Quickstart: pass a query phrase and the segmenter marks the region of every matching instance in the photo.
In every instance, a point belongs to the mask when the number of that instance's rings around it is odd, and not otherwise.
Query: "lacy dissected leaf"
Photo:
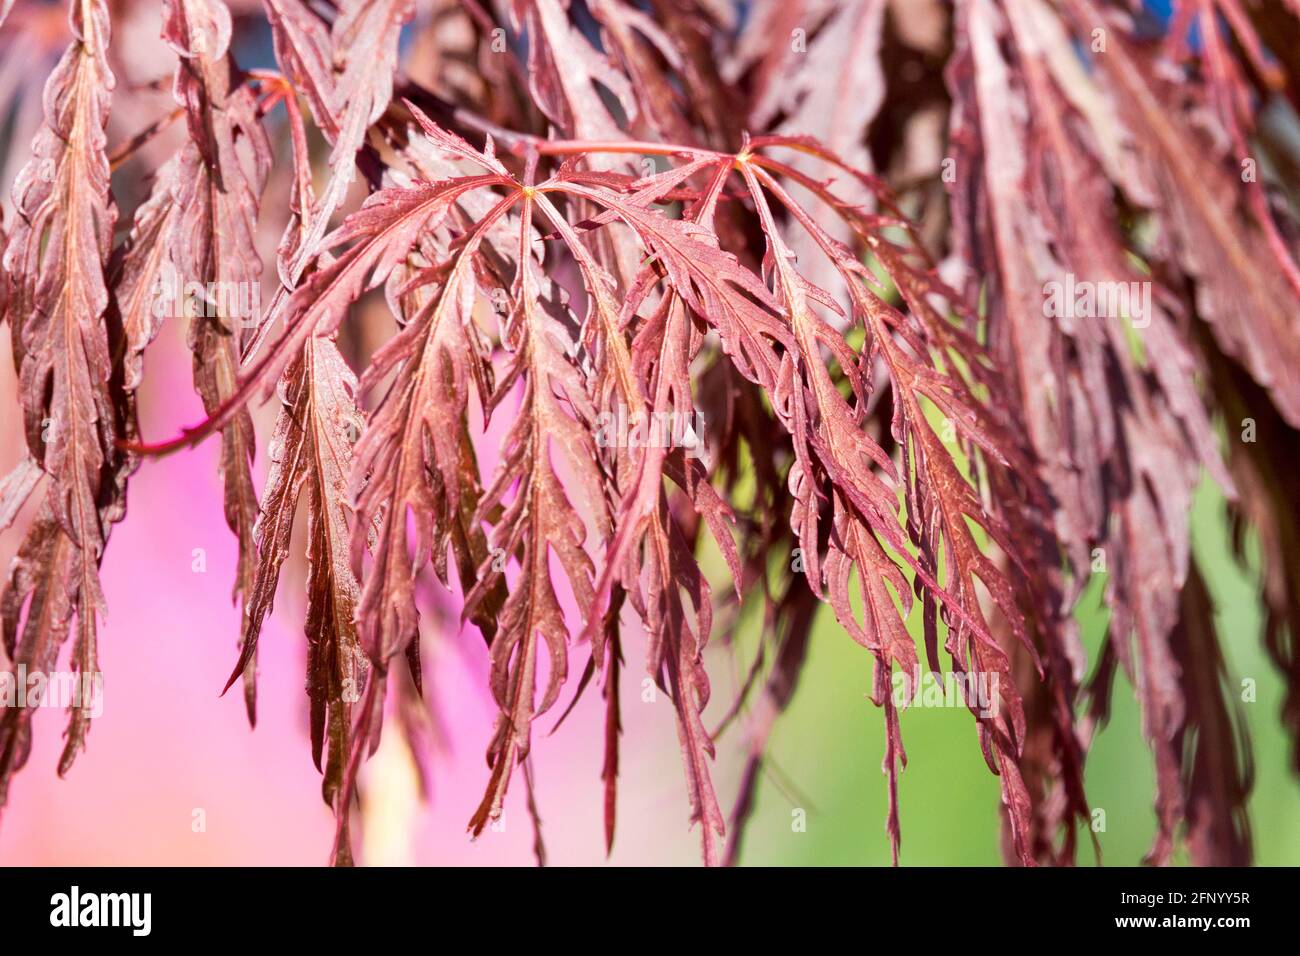
[[[182,156],[175,156],[159,170],[149,198],[137,208],[127,239],[114,250],[110,273],[114,304],[123,329],[125,348],[123,359],[126,388],[137,389],[143,377],[143,351],[157,335],[172,306],[176,305],[183,290],[176,288],[181,277],[170,255],[180,207],[176,197],[180,187],[179,177],[184,167]]]
[[[1142,708],[1143,732],[1155,757],[1157,832],[1149,860],[1164,864],[1172,853],[1174,832],[1186,809],[1179,773],[1180,754],[1175,741],[1186,720],[1186,704],[1179,681],[1180,672],[1168,637],[1179,619],[1179,593],[1188,572],[1190,552],[1188,537],[1174,537],[1190,511],[1195,472],[1186,459],[1175,457],[1163,443],[1150,442],[1149,432],[1138,433],[1127,423],[1124,439],[1133,446],[1133,490],[1117,508],[1116,546],[1109,552],[1106,600],[1112,612],[1108,641],[1132,682]],[[1158,497],[1152,489],[1162,488]]]
[[[1187,463],[1200,459],[1230,494],[1233,487],[1220,459],[1195,378],[1200,362],[1174,295],[1132,266],[1126,237],[1100,209],[1114,209],[1110,176],[1118,170],[1119,158],[1079,132],[1098,91],[1077,63],[1067,29],[1040,0],[1008,0],[999,7],[985,0],[974,0],[958,10],[959,49],[948,73],[957,98],[954,120],[955,161],[964,172],[953,191],[957,248],[988,290],[990,347],[1007,369],[1055,508],[1052,522],[1072,564],[1074,596],[1102,556],[1121,554],[1108,569],[1113,636],[1123,661],[1143,671],[1138,684],[1147,734],[1157,754],[1160,835],[1157,856],[1167,855],[1182,801],[1173,741],[1185,713],[1169,641],[1187,568],[1188,505],[1199,474]],[[1074,816],[1087,813],[1069,773],[1081,760],[1083,742],[1071,727],[1072,703],[1084,666],[1072,625],[1051,610],[1060,601],[1055,548],[1033,551],[1034,572],[1025,583],[1048,594],[1033,597],[1038,632],[1056,684],[1030,713],[1046,721],[1033,763],[1046,774],[1037,785],[1036,822],[1064,831],[1068,847],[1073,824],[1049,808],[1067,805]],[[1091,314],[1070,298],[1075,285],[1133,290],[1128,313]],[[1024,511],[1017,488],[994,481],[1007,511]],[[1036,856],[1052,855],[1053,832],[1035,832]],[[1135,659],[1124,652],[1134,627],[1139,650]],[[1134,352],[1131,336],[1143,341],[1143,352]]]
[[[700,205],[711,208],[733,166],[739,169],[767,243],[763,278],[745,269],[697,222],[667,219],[644,201],[579,181],[568,181],[565,189],[607,210],[600,222],[617,216],[655,257],[668,285],[689,311],[720,334],[723,347],[742,374],[769,392],[778,418],[793,437],[796,459],[789,478],[795,501],[791,522],[798,533],[807,579],[819,595],[826,575],[821,556],[819,484],[829,482],[840,528],[830,536],[830,562],[835,566],[837,595],[846,595],[847,567],[857,566],[865,581],[869,610],[897,621],[900,613],[882,582],[889,579],[901,599],[907,590],[896,559],[911,567],[929,601],[942,602],[951,623],[948,648],[960,670],[999,675],[1002,707],[981,718],[980,728],[990,766],[1002,774],[1005,800],[1014,821],[1024,823],[1028,801],[1014,765],[1025,728],[1008,660],[988,632],[975,583],[987,590],[1021,642],[1026,640],[1009,580],[982,552],[966,521],[976,521],[1005,551],[1013,552],[1003,525],[987,512],[926,418],[921,397],[932,403],[965,439],[1005,463],[1015,450],[1005,423],[986,413],[963,380],[930,365],[930,349],[971,344],[924,300],[943,287],[881,234],[882,221],[839,199],[823,184],[755,150],[781,146],[804,148],[839,167],[837,158],[802,141],[758,139],[738,157],[697,153],[683,168],[642,181],[643,194],[658,196],[693,173],[710,175]],[[879,356],[889,371],[895,394],[894,436],[903,446],[908,525],[922,555],[912,559],[902,534],[896,488],[900,478],[891,459],[858,425],[869,387],[861,372],[868,364],[818,312],[839,309],[832,298],[799,274],[768,199],[770,193],[806,233],[847,283],[855,318],[868,328],[869,356]],[[820,226],[773,175],[789,177],[835,209],[889,269],[916,315],[904,317],[867,288],[872,279],[864,265]],[[872,620],[878,635],[866,639],[890,667],[895,659],[914,672],[915,654],[900,649],[900,633]],[[835,386],[825,355],[829,355],[848,380],[849,399]],[[846,628],[854,618],[846,600],[831,600]],[[927,614],[927,644],[936,645],[935,614]],[[901,760],[896,727],[890,722],[890,752]],[[946,587],[936,579],[943,555],[949,568]],[[891,560],[881,543],[899,556]]]
[[[296,82],[309,78],[309,100],[315,117],[332,144],[329,163],[332,175],[313,206],[309,226],[289,270],[295,277],[309,257],[315,254],[334,211],[339,207],[355,174],[356,154],[364,143],[368,128],[384,113],[392,96],[392,77],[396,66],[398,38],[403,25],[411,18],[414,6],[411,0],[344,0],[329,35],[336,75],[331,86],[321,88],[325,81],[315,60],[323,55],[320,38],[307,33],[311,13],[297,9],[293,34],[282,20],[280,49],[285,50],[291,36],[296,52],[288,64],[282,61],[288,75]]]
[[[394,655],[412,646],[416,627],[415,578],[432,550],[439,575],[446,582],[446,554],[450,543],[468,593],[465,612],[491,640],[494,690],[504,714],[490,757],[494,769],[489,792],[471,828],[479,829],[498,811],[513,768],[526,759],[530,717],[550,707],[563,681],[567,632],[546,570],[536,570],[554,547],[580,596],[591,590],[591,559],[565,535],[577,534],[556,473],[551,469],[549,449],[532,450],[523,423],[541,421],[543,436],[563,427],[570,468],[585,460],[587,501],[602,500],[584,383],[565,351],[557,351],[552,337],[564,334],[558,290],[541,277],[525,241],[510,291],[493,287],[513,302],[503,335],[519,359],[494,391],[485,346],[471,319],[478,281],[489,280],[495,266],[479,259],[480,246],[524,193],[505,174],[499,162],[438,129],[417,113],[428,135],[444,150],[489,171],[488,176],[465,176],[379,193],[327,243],[364,235],[373,241],[383,207],[396,205],[412,220],[376,251],[359,242],[309,282],[295,298],[320,309],[319,295],[336,294],[343,303],[358,294],[371,267],[389,278],[389,297],[407,317],[403,331],[373,359],[368,384],[377,384],[392,371],[396,374],[359,448],[357,473],[361,527],[378,526],[373,543],[360,529],[354,533],[353,562],[360,570],[368,548],[373,554],[359,612],[365,646],[381,674]],[[493,408],[523,378],[525,411],[506,443],[516,450],[478,503],[476,468],[465,427],[469,382]],[[509,186],[514,191],[484,213],[468,236],[442,250],[434,243],[414,248],[418,234],[435,232],[456,202],[487,186]],[[535,654],[539,633],[551,652],[550,684],[540,706],[534,706]],[[511,490],[516,466],[528,475],[495,525],[492,554],[488,555],[480,525]],[[526,564],[528,586],[502,604],[504,562],[513,555]],[[559,375],[566,368],[564,402],[577,402],[587,429],[554,406]],[[531,213],[517,224],[523,236],[532,237]],[[408,542],[408,514],[414,521],[415,543]],[[556,317],[541,311],[544,296]],[[361,271],[348,278],[358,256]],[[573,450],[591,449],[590,461]],[[558,523],[547,538],[546,522]]]
[[[272,442],[272,466],[263,495],[258,527],[259,559],[255,591],[245,615],[241,657],[228,682],[226,690],[253,659],[263,618],[271,608],[281,566],[288,555],[297,503],[304,483],[308,488],[307,554],[308,558],[308,604],[304,627],[308,642],[307,685],[312,752],[317,769],[323,771],[323,797],[333,808],[337,822],[333,863],[350,866],[352,858],[349,828],[353,779],[347,775],[352,756],[353,707],[366,681],[367,663],[358,638],[356,621],[359,587],[350,562],[353,508],[350,487],[354,447],[365,423],[357,401],[358,384],[332,336],[312,337],[304,342],[300,358],[287,369],[281,384],[283,407]],[[294,165],[290,220],[277,253],[282,282],[296,282],[295,260],[311,224],[313,195],[302,120],[291,88],[280,92],[287,108]],[[306,33],[320,53],[321,34],[300,18],[287,43]],[[298,63],[298,72],[316,74],[315,68]],[[287,295],[288,285],[277,291],[277,297]],[[291,10],[301,18],[306,11]]]
[[[106,5],[92,0],[71,3],[69,18],[73,39],[45,86],[46,117],[15,189],[16,219],[5,250],[4,267],[10,277],[9,310],[28,452],[49,479],[46,498],[9,572],[0,601],[6,669],[24,667],[29,672],[52,673],[75,615],[78,626],[70,663],[79,683],[58,768],[64,774],[84,744],[98,672],[96,641],[97,619],[105,610],[98,569],[110,523],[121,517],[124,476],[118,481],[122,458],[116,448],[121,401],[111,383],[113,369],[107,316],[109,296],[104,275],[117,211],[110,193],[105,131],[114,79],[107,61],[109,26]],[[7,708],[0,720],[0,804],[4,803],[12,774],[23,766],[30,751],[32,706]],[[25,461],[4,484],[5,525],[34,487],[33,465]]]
[[[351,707],[364,680],[364,660],[356,637],[355,610],[360,592],[349,565],[349,536],[352,508],[347,494],[353,444],[361,426],[360,412],[355,406],[353,377],[334,344],[328,339],[314,339],[304,348],[304,365],[310,368],[308,383],[312,394],[310,415],[312,462],[307,535],[309,563],[308,589],[309,601],[305,626],[309,644],[307,673],[313,758],[319,770],[322,750],[328,740],[324,787],[325,799],[335,805],[336,814],[347,814],[341,795],[344,766],[350,754]]]
[[[518,381],[523,389],[518,417],[505,438],[500,465],[480,501],[476,521],[484,521],[495,508],[502,509],[489,537],[495,554],[518,560],[521,576],[500,610],[498,631],[492,642],[490,688],[501,711],[487,756],[493,772],[483,800],[469,825],[475,835],[500,814],[510,774],[529,755],[531,722],[555,703],[567,675],[568,630],[551,575],[552,554],[562,567],[580,614],[594,616],[594,565],[585,548],[589,521],[599,537],[593,544],[598,547],[608,535],[593,430],[595,416],[581,375],[571,358],[561,303],[542,299],[537,264],[532,251],[534,197],[526,190],[522,201],[517,269],[510,292],[511,306],[502,330],[502,341],[513,359],[493,394],[492,405],[499,405]],[[485,599],[504,570],[489,560],[480,569],[481,580],[465,601],[468,615]],[[538,702],[539,661],[546,661],[546,683]],[[588,517],[575,510],[570,493],[587,505]]]
[[[263,0],[272,36],[276,59],[284,75],[306,98],[314,120],[332,143],[336,140],[339,132],[338,108],[341,104],[337,89],[330,29],[307,4],[299,0]]]
[[[645,385],[632,390],[614,374],[622,362],[608,357],[609,386],[597,386],[598,395],[617,394],[625,426],[644,434],[639,455],[613,455],[621,500],[615,512],[616,536],[606,554],[606,565],[598,585],[597,606],[601,606],[617,574],[644,620],[650,640],[649,671],[674,699],[694,821],[700,821],[705,863],[717,862],[714,839],[726,830],[708,770],[714,747],[700,717],[710,695],[701,657],[712,624],[711,592],[669,510],[662,488],[665,475],[673,479],[710,527],[738,582],[741,571],[726,522],[731,513],[709,485],[698,460],[704,436],[693,433],[698,426],[687,368],[700,343],[682,301],[682,290],[675,286],[662,299],[636,338],[631,362],[646,378]],[[679,263],[694,263],[694,276],[667,268],[668,283],[698,281],[712,265],[724,268],[721,289],[729,277],[760,297],[767,292],[754,276],[737,268],[733,260],[694,238],[704,230],[679,227],[647,209],[648,200],[682,179],[680,172],[657,177],[641,194],[627,199],[574,184],[567,188],[620,216],[652,251],[671,251]],[[605,343],[618,353],[619,337],[608,330],[623,327],[652,287],[656,269],[645,270],[623,306],[624,316],[611,324],[602,281],[609,280],[583,261],[582,249],[569,237],[586,278],[593,316],[605,318]],[[621,446],[616,427],[607,427],[603,446]],[[707,200],[694,213],[710,220],[713,200]],[[598,663],[603,644],[589,622]],[[749,301],[737,295],[727,308],[743,310]],[[681,601],[685,590],[691,610]]]
[[[364,748],[376,745],[389,660],[403,651],[415,662],[415,580],[432,552],[444,583],[447,544],[451,543],[467,591],[486,552],[484,532],[472,522],[478,480],[465,428],[467,357],[486,349],[465,324],[474,294],[473,258],[476,245],[507,206],[485,216],[478,236],[450,268],[422,257],[422,237],[436,230],[458,200],[479,187],[508,180],[496,173],[380,190],[323,242],[340,253],[320,264],[286,300],[287,327],[244,380],[249,390],[296,349],[304,358],[291,362],[284,381],[301,397],[289,402],[278,429],[277,447],[286,443],[306,455],[329,452],[328,464],[310,458],[293,468],[276,463],[263,504],[263,563],[256,600],[250,604],[251,639],[269,605],[288,540],[297,485],[313,481],[312,512],[324,516],[308,525],[313,559],[309,612],[310,682],[317,733],[325,725],[331,742],[325,787],[338,815],[335,860],[350,861],[347,814]],[[406,327],[372,359],[361,389],[370,390],[396,373],[349,462],[358,424],[349,375],[331,339],[348,308],[366,290],[387,281]],[[353,645],[360,646],[376,671],[355,714],[356,736],[349,742],[347,699],[336,696],[350,677],[359,680]],[[481,395],[490,392],[491,371],[483,357],[472,360]],[[415,516],[418,538],[413,551],[407,535],[407,514]],[[303,403],[318,417],[315,431],[306,430]],[[489,636],[496,622],[487,616],[478,620]],[[353,498],[358,518],[347,526]]]
[[[885,80],[879,57],[887,0],[850,0],[840,3],[790,3],[783,0],[768,0],[758,6],[736,45],[740,56],[729,66],[732,76],[747,67],[754,70],[754,95],[747,128],[785,135],[813,137],[855,169],[870,170],[872,166],[866,135],[884,100]],[[789,240],[808,280],[845,302],[841,281],[832,264],[818,254],[811,238],[799,233]],[[838,241],[848,242],[852,232],[821,203],[797,186],[791,191]],[[840,184],[839,193],[845,201],[864,205],[872,200],[872,191],[851,179]],[[818,174],[815,157],[796,155],[790,165],[810,175]],[[788,38],[788,42],[772,42],[772,35]]]
[[[367,290],[381,284],[403,263],[423,232],[436,230],[456,201],[482,187],[512,182],[496,160],[486,175],[462,176],[434,183],[420,182],[409,188],[382,189],[322,241],[322,253],[350,244],[346,250],[321,267],[287,297],[281,315],[284,327],[280,335],[242,368],[235,388],[218,409],[199,425],[184,431],[181,438],[148,448],[155,454],[196,443],[236,419],[252,396],[274,384],[311,335],[333,335],[351,304]]]
[[[273,314],[286,292],[293,289],[314,250],[307,243],[323,238],[325,225],[313,238],[310,222],[315,196],[306,130],[296,94],[301,91],[306,98],[313,118],[331,142],[338,140],[335,79],[332,69],[332,47],[328,28],[311,10],[297,0],[264,0],[277,60],[284,75],[263,111],[274,102],[284,102],[288,119],[289,144],[294,166],[294,181],[290,193],[290,216],[278,250],[278,262],[282,286],[267,313]]]
[[[704,449],[702,421],[693,405],[689,366],[704,341],[673,292],[662,296],[628,348],[624,332],[658,284],[659,274],[652,262],[644,266],[620,308],[615,301],[616,284],[545,193],[538,196],[539,206],[564,242],[583,276],[588,304],[583,342],[593,359],[593,386],[598,426],[595,437],[618,500],[610,509],[616,533],[609,543],[595,591],[595,608],[612,607],[604,616],[589,614],[584,636],[593,642],[593,668],[606,668],[606,696],[614,701],[618,659],[606,660],[605,645],[618,626],[609,616],[625,594],[646,625],[649,644],[647,671],[674,701],[694,822],[699,821],[705,862],[717,861],[714,839],[725,829],[709,774],[713,745],[700,717],[710,698],[702,657],[712,623],[712,593],[662,489],[667,476],[685,493],[695,515],[708,524],[737,582],[741,571],[728,524],[731,512],[709,483],[700,459]],[[641,209],[681,176],[672,173],[628,201]],[[613,840],[613,777],[607,772],[606,841]],[[558,183],[587,179],[570,168],[559,172]],[[607,735],[607,765],[617,764],[609,749],[616,738]],[[682,600],[683,589],[690,605],[689,613]]]
[[[337,258],[311,275],[286,300],[282,311],[283,327],[281,334],[241,367],[237,381],[223,403],[200,424],[184,430],[181,437],[146,449],[156,454],[197,443],[238,418],[249,400],[275,383],[309,337],[335,333],[348,308],[364,291],[379,285],[402,263],[424,230],[435,229],[459,197],[486,186],[510,182],[503,168],[499,167],[485,175],[459,177],[435,183],[418,183],[412,187],[382,190],[369,197],[364,205],[322,241],[322,252],[353,243]]]
[[[649,371],[645,390],[652,404],[634,406],[632,428],[642,429],[638,460],[627,459],[618,473],[631,473],[613,518],[617,531],[605,555],[605,566],[598,584],[597,602],[602,602],[615,574],[645,623],[649,642],[648,671],[674,701],[691,802],[692,822],[700,822],[703,856],[708,865],[717,861],[714,837],[726,832],[708,769],[714,748],[701,716],[709,700],[709,681],[703,665],[703,651],[709,637],[712,618],[712,593],[670,508],[663,486],[667,476],[683,491],[695,510],[709,525],[737,582],[740,577],[739,563],[728,525],[732,513],[709,483],[699,457],[704,436],[694,432],[702,424],[694,409],[688,371],[695,336],[684,310],[672,295],[665,296],[656,319],[644,325],[634,344],[636,363]],[[607,634],[593,634],[593,653],[598,667],[606,651]],[[623,440],[601,442],[597,443],[622,446]],[[684,590],[690,605],[689,611],[681,599]],[[616,661],[610,661],[610,674],[615,676]]]
[[[357,638],[355,616],[360,591],[349,561],[352,508],[348,491],[354,443],[364,421],[355,403],[356,380],[331,339],[322,337],[308,340],[301,356],[286,373],[281,388],[283,407],[271,442],[271,464],[255,531],[259,548],[259,562],[244,618],[241,654],[226,689],[240,677],[254,659],[263,621],[272,608],[281,568],[289,554],[294,518],[305,489],[307,505],[308,604],[304,626],[308,643],[307,676],[313,760],[319,770],[325,753],[323,796],[336,809],[346,842],[347,807],[341,793],[345,768],[351,753],[352,706],[364,685],[365,663]]]
[[[1001,777],[1004,802],[1023,856],[1028,797],[1014,765],[1024,736],[1024,717],[1006,653],[991,636],[976,585],[985,589],[1016,639],[1030,649],[1009,578],[982,550],[967,520],[975,522],[1009,556],[1020,557],[1004,524],[986,509],[930,421],[923,400],[936,409],[951,432],[1003,465],[1019,456],[1007,424],[980,403],[959,373],[933,366],[933,350],[943,350],[962,336],[923,300],[944,288],[905,260],[901,250],[877,233],[864,213],[850,216],[842,203],[789,168],[777,166],[840,211],[887,268],[911,310],[906,317],[869,290],[865,268],[819,226],[760,164],[744,172],[769,243],[768,262],[788,309],[818,405],[796,418],[796,449],[807,439],[834,483],[835,526],[830,536],[831,558],[841,598],[831,602],[842,624],[854,633],[853,614],[843,597],[845,572],[833,564],[846,557],[858,566],[874,637],[868,644],[878,655],[877,692],[895,662],[915,678],[918,666],[884,582],[888,579],[901,599],[906,592],[895,563],[883,552],[875,535],[905,558],[889,516],[894,502],[851,477],[865,459],[880,463],[885,477],[903,482],[910,538],[920,549],[919,562],[911,562],[927,609],[923,616],[931,668],[937,672],[935,604],[943,603],[949,630],[946,647],[959,674],[975,673],[996,684],[997,704],[989,709],[967,701],[979,720],[981,742],[990,768]],[[791,251],[783,243],[759,184],[785,206],[842,274],[856,319],[866,326],[870,351],[888,371],[893,401],[892,432],[903,453],[900,476],[877,448],[864,451],[847,444],[854,413],[830,383],[817,347],[824,343],[845,369],[862,369],[837,334],[814,313],[814,303],[826,297],[793,270]],[[797,496],[795,519],[805,551],[816,542],[817,505],[812,495],[811,468],[791,477],[808,483],[808,491]],[[879,701],[885,706],[888,726],[887,771],[894,777],[893,760],[903,758],[891,701]],[[962,343],[972,368],[984,362],[977,347]],[[862,404],[868,384],[860,378],[854,387]],[[891,827],[897,852],[896,809],[891,802]],[[986,369],[984,385],[1001,387]],[[809,578],[817,581],[814,560]]]
[[[405,326],[372,360],[362,384],[368,389],[396,371],[358,448],[357,489],[359,521],[352,542],[353,565],[360,570],[368,546],[373,552],[373,566],[366,576],[360,611],[366,650],[377,667],[382,668],[416,636],[415,586],[418,573],[432,555],[441,581],[447,582],[446,554],[450,543],[464,584],[476,581],[475,571],[488,556],[481,528],[467,517],[474,514],[479,481],[465,422],[472,382],[485,401],[493,380],[485,343],[471,316],[476,294],[473,261],[485,233],[509,207],[503,202],[481,222],[473,235],[444,263],[422,265],[415,273],[416,280],[428,283],[405,293],[411,304]],[[373,522],[379,529],[372,547],[365,530]],[[453,189],[443,194],[442,215],[455,196]],[[482,618],[485,636],[492,637],[491,617]],[[409,522],[414,521],[414,541],[409,540]]]
[[[187,338],[193,353],[195,386],[209,414],[218,409],[234,390],[246,341],[260,323],[260,279],[262,268],[255,241],[258,206],[270,163],[269,145],[258,118],[256,99],[242,80],[228,52],[231,35],[230,10],[219,0],[166,0],[163,36],[181,57],[174,85],[175,100],[185,108],[190,138],[180,153],[173,202],[179,207],[171,232],[169,253],[180,288],[169,290],[191,319]],[[253,590],[256,567],[255,525],[259,508],[250,473],[256,442],[250,415],[242,410],[222,429],[220,468],[223,482],[225,518],[240,545],[233,598],[246,602]],[[255,721],[255,662],[245,671],[245,697],[250,722]]]

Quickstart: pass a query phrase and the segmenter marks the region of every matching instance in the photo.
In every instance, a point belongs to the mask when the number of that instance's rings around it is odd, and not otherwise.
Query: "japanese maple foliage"
[[[1292,0],[1182,0],[1162,30],[1141,5],[1097,0],[500,0],[248,0],[70,0],[65,48],[51,69],[4,227],[0,302],[13,344],[27,459],[0,484],[0,530],[33,513],[0,595],[0,669],[96,671],[96,622],[110,602],[98,580],[112,526],[127,513],[130,475],[151,456],[218,441],[226,521],[239,543],[234,592],[244,617],[232,671],[255,721],[257,644],[287,560],[307,561],[306,649],[312,754],[337,823],[333,862],[351,863],[357,784],[388,715],[422,703],[421,622],[430,585],[442,590],[489,647],[483,687],[498,707],[482,801],[467,824],[475,836],[500,814],[509,787],[547,786],[545,755],[533,760],[536,720],[586,692],[603,695],[605,841],[613,844],[622,746],[619,682],[641,668],[673,701],[689,810],[706,864],[736,861],[772,723],[793,697],[821,602],[873,663],[864,687],[882,711],[890,841],[899,860],[898,777],[906,763],[899,713],[929,674],[979,675],[994,699],[966,698],[980,749],[1000,784],[1007,859],[1022,864],[1073,862],[1089,811],[1082,770],[1121,666],[1135,687],[1156,771],[1156,863],[1184,838],[1195,863],[1248,862],[1250,760],[1189,532],[1190,499],[1204,471],[1224,490],[1240,528],[1259,532],[1269,652],[1289,683],[1284,722],[1300,737],[1300,537],[1290,452],[1300,424],[1300,272],[1293,219],[1300,43],[1300,6]],[[158,296],[179,278],[195,381],[207,418],[169,441],[140,438],[134,401],[164,315]],[[712,700],[705,647],[731,640],[746,604],[760,605],[764,637],[737,700]],[[1045,290],[1072,276],[1147,290],[1141,315],[1088,318],[1044,307]],[[160,21],[170,74],[123,90],[115,78],[131,59],[113,32]],[[1111,619],[1099,660],[1087,661],[1071,612],[1093,575],[1103,572]],[[34,707],[0,713],[0,805],[30,749]],[[53,31],[39,3],[0,3],[0,54]],[[739,792],[721,795],[711,775],[721,733],[749,733]],[[396,331],[358,349],[359,301],[380,296]],[[90,718],[71,708],[60,774],[85,744]],[[279,402],[269,447],[258,450],[249,404]],[[269,32],[275,68],[254,68],[241,38]],[[219,292],[268,288],[250,315]],[[645,633],[645,660],[625,654],[633,629]],[[252,466],[259,450],[270,462],[259,495]],[[500,417],[509,420],[498,448],[483,437]],[[132,169],[145,190],[110,177]]]

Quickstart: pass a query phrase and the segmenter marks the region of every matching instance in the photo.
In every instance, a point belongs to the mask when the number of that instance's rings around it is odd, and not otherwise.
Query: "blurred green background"
[[[885,832],[886,780],[880,769],[883,753],[883,714],[869,700],[872,658],[843,633],[825,608],[818,619],[800,686],[788,712],[778,721],[772,738],[771,764],[761,784],[740,862],[749,865],[889,865],[891,852]],[[1256,780],[1249,805],[1256,865],[1300,865],[1300,784],[1289,769],[1287,741],[1278,719],[1283,685],[1260,642],[1262,610],[1252,569],[1242,570],[1230,550],[1225,502],[1213,486],[1205,482],[1197,497],[1193,515],[1193,546],[1215,601],[1217,625],[1233,689],[1246,677],[1256,680],[1256,701],[1242,704],[1255,756]],[[984,764],[968,710],[914,707],[901,714],[903,738],[909,760],[900,782],[902,865],[1001,865],[998,782]],[[1130,684],[1122,673],[1117,677],[1111,720],[1096,737],[1085,769],[1090,806],[1106,810],[1106,831],[1098,834],[1105,866],[1137,866],[1150,846],[1155,829],[1152,758],[1141,736],[1139,712]],[[1091,670],[1109,618],[1096,577],[1077,610]],[[807,809],[807,831],[792,833],[791,810],[798,805]],[[1093,854],[1085,834],[1080,834],[1079,863],[1092,866]],[[862,701],[857,710],[842,705],[853,698]],[[1181,847],[1174,861],[1188,863]]]

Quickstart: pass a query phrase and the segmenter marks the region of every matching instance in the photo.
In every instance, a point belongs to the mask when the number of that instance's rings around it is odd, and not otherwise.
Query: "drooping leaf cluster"
[[[421,643],[454,637],[426,628],[430,587],[454,601],[489,649],[484,688],[499,708],[474,835],[500,814],[510,786],[546,786],[545,762],[531,760],[537,719],[596,686],[604,699],[605,839],[612,844],[621,753],[620,683],[639,668],[673,701],[689,809],[707,863],[736,861],[773,723],[794,695],[820,603],[864,652],[864,687],[883,712],[889,839],[899,858],[903,710],[929,676],[976,677],[993,697],[967,700],[984,760],[999,779],[1007,858],[1022,864],[1071,862],[1088,812],[1083,763],[1121,667],[1135,687],[1157,774],[1155,862],[1168,862],[1179,837],[1201,864],[1248,861],[1251,770],[1206,586],[1190,551],[1189,508],[1203,471],[1224,489],[1241,527],[1259,533],[1269,650],[1291,688],[1283,719],[1300,734],[1300,530],[1288,454],[1300,424],[1300,279],[1293,222],[1298,60],[1300,9],[1290,0],[1183,0],[1164,27],[1130,5],[1079,0],[754,0],[516,0],[162,1],[170,103],[127,94],[136,121],[109,144],[123,58],[109,27],[107,0],[71,0],[68,44],[49,75],[4,232],[0,303],[13,345],[27,457],[0,486],[0,530],[37,505],[0,597],[0,669],[54,670],[76,621],[71,668],[95,674],[100,561],[141,457],[219,441],[224,516],[240,547],[234,590],[244,621],[232,673],[255,720],[257,645],[287,561],[306,559],[306,653],[312,753],[338,824],[333,861],[350,863],[357,782],[389,716],[425,706]],[[197,392],[208,417],[170,442],[140,440],[134,400],[162,320],[159,294],[180,285]],[[758,607],[764,635],[737,699],[713,702],[705,648],[733,641],[745,606]],[[1068,279],[1145,289],[1142,314],[1086,317],[1045,308],[1045,290]],[[1072,610],[1100,574],[1111,621],[1098,661],[1086,660]],[[0,713],[0,804],[30,748],[32,708]],[[749,759],[728,810],[712,780],[717,740],[734,725]],[[253,403],[278,401],[266,481],[255,491]],[[41,30],[41,10],[18,1],[0,35],[0,57]],[[240,37],[269,29],[276,69],[249,69]],[[84,744],[89,718],[73,708],[60,773]],[[359,327],[363,304],[379,299],[393,331]],[[252,314],[231,307],[230,289],[267,288]],[[109,187],[112,170],[136,170],[148,192]]]

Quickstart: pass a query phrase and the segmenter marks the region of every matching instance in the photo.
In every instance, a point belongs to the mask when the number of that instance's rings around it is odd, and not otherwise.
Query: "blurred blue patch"
[[[1174,6],[1173,0],[1145,0],[1143,14],[1138,25],[1138,35],[1154,38],[1162,37],[1167,33],[1173,18]],[[1188,29],[1187,43],[1192,51],[1200,51],[1199,17],[1193,20]]]

